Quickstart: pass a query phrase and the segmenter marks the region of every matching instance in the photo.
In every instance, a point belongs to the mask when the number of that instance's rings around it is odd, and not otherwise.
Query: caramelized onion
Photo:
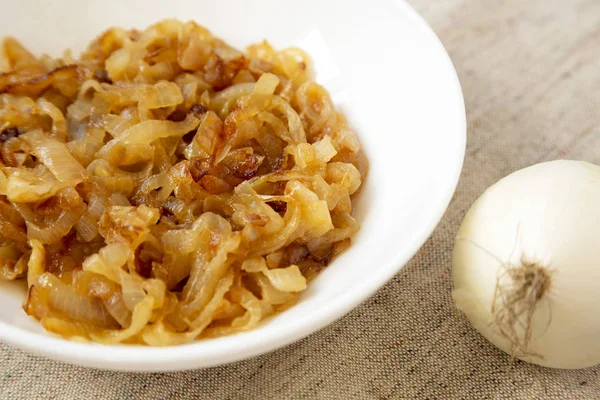
[[[30,292],[23,309],[50,331],[71,339],[159,346],[183,344],[204,337],[225,335],[254,328],[264,319],[293,305],[307,285],[334,256],[348,246],[359,225],[352,216],[353,197],[359,192],[368,166],[355,135],[323,87],[311,80],[311,62],[303,50],[291,48],[278,51],[265,42],[250,46],[245,53],[236,50],[196,23],[164,20],[142,31],[111,28],[94,40],[77,60],[67,53],[63,58],[35,57],[14,39],[6,39],[1,48],[5,56],[0,80],[0,278],[12,280],[26,277]]]

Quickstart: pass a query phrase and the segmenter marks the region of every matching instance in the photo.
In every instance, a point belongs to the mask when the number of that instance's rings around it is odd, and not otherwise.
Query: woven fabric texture
[[[0,344],[0,399],[348,399],[600,399],[600,381],[597,368],[569,371],[543,368],[519,362],[508,372],[509,359],[478,334],[455,308],[451,299],[451,254],[454,236],[464,215],[472,203],[487,187],[511,172],[538,162],[560,158],[580,159],[600,164],[600,0],[412,0],[412,4],[430,23],[450,53],[462,83],[467,110],[469,135],[464,169],[458,188],[447,212],[432,236],[409,264],[372,298],[342,319],[325,329],[281,350],[242,362],[204,370],[162,374],[119,373],[87,369],[42,359]]]

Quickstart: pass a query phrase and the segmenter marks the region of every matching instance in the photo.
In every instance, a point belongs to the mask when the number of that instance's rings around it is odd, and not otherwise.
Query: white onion
[[[554,161],[533,166],[514,173],[489,188],[474,204],[465,217],[457,236],[453,257],[454,298],[459,309],[465,312],[473,325],[491,342],[510,355],[532,363],[555,368],[584,368],[600,363],[600,191],[600,167],[588,163],[573,161]]]

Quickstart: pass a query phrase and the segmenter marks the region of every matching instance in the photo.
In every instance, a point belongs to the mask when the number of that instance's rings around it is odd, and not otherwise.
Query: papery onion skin
[[[458,308],[465,313],[475,328],[491,342],[510,355],[531,363],[557,368],[586,368],[600,363],[600,344],[597,339],[600,335],[600,276],[598,239],[600,235],[600,167],[584,162],[560,160],[535,165],[513,173],[488,189],[473,205],[466,215],[457,235],[453,256],[454,299]],[[517,320],[508,318],[508,313],[521,315]],[[522,293],[531,293],[533,297],[524,297]],[[527,340],[527,326],[532,329]]]
[[[159,22],[142,31],[111,28],[94,40],[78,60],[66,53],[65,58],[36,57],[12,38],[5,39],[0,48],[6,70],[0,76],[0,278],[9,280],[27,277],[29,294],[23,309],[49,331],[74,340],[159,346],[184,344],[205,337],[220,336],[253,329],[265,318],[293,306],[309,283],[345,247],[360,227],[352,216],[353,201],[365,178],[366,162],[355,135],[342,115],[337,112],[326,89],[313,81],[309,57],[298,48],[276,50],[265,42],[250,46],[243,54],[195,23],[171,19]]]

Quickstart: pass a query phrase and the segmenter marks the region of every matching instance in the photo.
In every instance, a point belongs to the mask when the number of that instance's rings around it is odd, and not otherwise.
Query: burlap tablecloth
[[[469,123],[468,149],[461,181],[448,211],[437,229],[415,258],[387,285],[363,305],[333,325],[297,343],[267,355],[226,366],[182,373],[154,374],[117,373],[80,368],[35,357],[4,345],[0,345],[0,399],[304,399],[479,398],[600,399],[600,381],[597,368],[572,371],[555,370],[519,363],[507,374],[507,357],[482,338],[456,310],[451,300],[451,253],[455,232],[470,205],[485,188],[514,170],[545,160],[571,158],[600,163],[600,0],[415,0],[411,3],[431,24],[447,48],[455,64],[463,86]]]

